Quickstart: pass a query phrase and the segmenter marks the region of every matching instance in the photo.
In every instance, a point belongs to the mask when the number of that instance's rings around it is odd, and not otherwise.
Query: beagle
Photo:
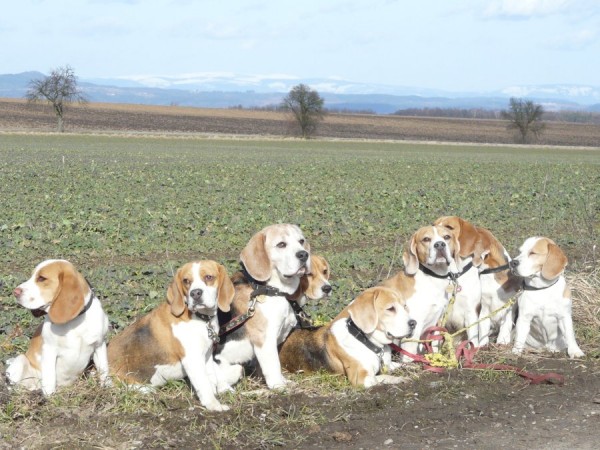
[[[459,264],[460,274],[457,280],[459,287],[455,302],[452,308],[447,325],[454,330],[469,326],[467,333],[468,339],[476,346],[483,346],[489,344],[490,329],[492,325],[500,329],[497,342],[503,344],[509,343],[516,308],[512,306],[501,309],[518,291],[519,283],[518,278],[510,274],[508,268],[510,257],[498,240],[489,230],[479,227],[457,216],[445,216],[436,220],[434,224],[445,227],[457,236],[460,246]],[[491,318],[487,318],[495,310],[501,310]],[[479,325],[474,325],[480,320]]]
[[[333,373],[345,375],[353,386],[369,387],[381,383],[389,384],[403,382],[404,378],[378,374],[385,368],[394,369],[399,366],[391,361],[390,342],[412,335],[416,322],[410,318],[404,301],[398,292],[384,287],[375,287],[366,290],[345,308],[332,322],[315,330],[298,329],[293,331],[281,347],[279,354],[283,368],[291,372],[303,371],[312,372],[323,369]]]
[[[403,254],[404,270],[380,284],[396,291],[405,299],[411,318],[417,321],[412,335],[419,340],[423,331],[429,327],[436,325],[448,307],[449,301],[454,290],[454,284],[453,279],[459,271],[455,259],[459,256],[460,247],[456,236],[442,226],[425,226],[415,232],[408,243]],[[405,351],[416,354],[420,347],[417,342],[404,342],[400,345]],[[411,357],[404,355],[403,362],[413,361]]]
[[[27,352],[7,361],[6,375],[10,383],[20,385],[30,390],[41,389],[45,395],[52,395],[57,387],[71,384],[83,373],[92,358],[103,385],[106,381],[108,374],[106,339],[108,328],[108,318],[89,284],[70,262],[63,260],[46,260],[37,265],[29,279],[13,290],[19,305],[31,310],[36,317],[44,315],[44,322],[39,325],[32,338]]]
[[[303,276],[300,281],[300,284],[295,294],[288,298],[297,318],[297,327],[312,327],[312,322],[309,314],[304,311],[303,308],[308,300],[320,300],[331,295],[332,291],[332,287],[329,282],[330,272],[330,267],[326,259],[318,255],[312,254],[310,257],[310,263],[311,271]]]
[[[523,291],[518,300],[518,316],[515,328],[515,336],[513,353],[520,354],[525,348],[542,349],[553,351],[562,351],[566,349],[570,358],[584,357],[583,353],[576,342],[571,313],[572,302],[570,289],[563,274],[568,261],[566,256],[555,242],[545,237],[529,237],[520,248],[520,254],[510,262],[511,272],[523,278]]]
[[[241,252],[242,273],[234,274],[235,295],[229,315],[220,313],[221,323],[226,325],[232,319],[253,312],[248,320],[228,334],[223,335],[215,353],[215,358],[224,374],[224,378],[235,379],[236,374],[241,377],[242,365],[256,359],[269,389],[283,387],[287,382],[281,372],[281,367],[278,355],[278,345],[282,343],[297,323],[297,319],[289,300],[290,296],[298,290],[302,277],[311,271],[310,247],[302,232],[298,226],[289,224],[276,224],[264,228],[253,236]]]
[[[185,264],[176,273],[167,291],[166,301],[115,336],[108,345],[108,358],[112,374],[126,383],[160,386],[171,380],[181,379],[187,376],[202,405],[212,411],[227,411],[229,407],[220,403],[214,394],[228,389],[229,385],[218,373],[212,356],[214,343],[217,339],[218,330],[217,307],[228,312],[234,293],[234,288],[224,266],[208,259]]]
[[[332,287],[329,281],[330,275],[330,266],[326,259],[318,255],[312,254],[310,257],[310,272],[305,274],[301,279],[298,291],[301,294],[296,301],[301,307],[305,305],[308,300],[319,300],[325,297],[331,296],[332,291]]]

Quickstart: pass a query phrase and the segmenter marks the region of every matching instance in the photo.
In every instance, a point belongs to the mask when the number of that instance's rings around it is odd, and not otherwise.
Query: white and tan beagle
[[[108,356],[111,373],[128,384],[149,384],[153,386],[163,386],[167,381],[188,378],[202,405],[211,411],[224,411],[230,408],[217,400],[216,393],[229,389],[229,385],[217,372],[216,365],[212,357],[213,348],[218,332],[217,306],[224,311],[228,311],[234,295],[234,288],[224,266],[209,259],[188,263],[179,269],[168,289],[166,301],[128,327],[112,339],[108,347]]]
[[[299,329],[292,332],[280,349],[280,357],[283,368],[290,372],[313,372],[322,370],[345,375],[353,386],[369,387],[379,383],[398,383],[406,380],[401,377],[379,374],[385,368],[393,370],[399,366],[391,361],[390,343],[412,335],[416,322],[410,318],[404,301],[398,292],[384,287],[375,287],[366,290],[345,308],[332,322],[315,330]]]
[[[525,348],[538,349],[544,349],[556,352],[566,350],[570,358],[584,357],[583,353],[576,342],[571,312],[572,307],[571,292],[563,274],[568,261],[566,256],[555,242],[545,237],[531,237],[526,240],[520,248],[520,255],[511,261],[510,266],[513,273],[523,278],[523,291],[518,300],[518,314],[515,330],[513,353],[520,354]]]
[[[281,367],[278,355],[278,347],[298,323],[289,299],[298,289],[302,277],[311,271],[310,260],[310,247],[302,232],[298,226],[289,224],[277,224],[266,227],[252,237],[241,253],[240,257],[244,270],[234,275],[235,295],[229,315],[221,315],[221,324],[226,323],[248,313],[250,306],[254,307],[254,314],[242,325],[222,337],[216,351],[215,358],[224,374],[224,378],[231,379],[237,374],[241,374],[241,364],[246,364],[256,358],[267,385],[270,389],[282,387],[288,382],[281,373]],[[256,302],[250,297],[259,292],[263,292],[254,298]]]
[[[310,254],[310,272],[304,275],[301,279],[298,291],[299,295],[296,301],[300,306],[304,306],[308,300],[320,300],[331,295],[332,291],[332,287],[329,281],[331,273],[329,264],[325,258],[319,255]]]
[[[468,326],[467,337],[475,346],[483,346],[489,343],[490,331],[499,329],[497,342],[501,344],[509,344],[516,306],[504,306],[518,291],[520,280],[509,272],[508,264],[510,257],[502,245],[489,230],[474,225],[468,221],[456,216],[445,216],[436,220],[434,224],[443,226],[456,235],[460,245],[459,269],[461,274],[457,280],[459,287],[447,326],[453,331]],[[493,311],[499,312],[488,318]],[[478,320],[482,321],[477,325]]]
[[[44,315],[44,322],[40,324],[31,340],[27,352],[7,361],[6,375],[10,382],[32,390],[41,388],[45,396],[54,393],[57,387],[68,385],[80,377],[92,359],[103,384],[107,380],[108,370],[106,339],[108,328],[108,319],[99,301],[88,283],[69,261],[63,260],[47,260],[37,265],[29,279],[15,288],[14,293],[20,305],[30,310],[36,317]]]
[[[429,327],[436,325],[446,310],[453,291],[452,277],[457,275],[458,269],[455,260],[458,256],[460,248],[459,243],[455,235],[445,228],[440,226],[425,226],[415,232],[408,243],[403,254],[404,270],[384,281],[382,285],[399,292],[400,296],[405,299],[411,319],[417,321],[413,334],[416,339],[420,338],[423,331]],[[400,345],[405,351],[415,354],[423,347],[415,342],[404,342]],[[413,361],[410,357],[405,355],[402,359],[406,362]]]

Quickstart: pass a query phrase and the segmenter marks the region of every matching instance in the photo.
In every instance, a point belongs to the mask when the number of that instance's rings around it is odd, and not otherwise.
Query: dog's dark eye
[[[204,277],[204,281],[206,282],[210,282],[214,280],[216,278],[212,275],[207,275]]]
[[[328,271],[327,269],[324,269],[322,273],[325,275],[327,275]]]
[[[422,241],[425,242],[430,242],[431,240],[432,239],[428,237],[424,237]]]
[[[36,282],[40,282],[39,283],[43,282],[47,280],[48,279],[41,275],[40,275],[36,278]]]
[[[445,235],[444,238],[446,240],[450,240],[451,238],[451,236],[449,235]]]
[[[387,308],[388,313],[389,312],[394,313],[396,312],[396,309],[394,305],[392,305]]]
[[[446,225],[445,227],[450,230],[451,230],[451,231],[455,229],[451,226],[450,225]]]
[[[305,241],[305,239],[300,239],[299,242],[301,245],[304,245]]]
[[[181,281],[183,281],[183,284],[187,286],[191,284],[191,281],[187,278],[185,278]]]
[[[536,253],[532,251],[529,253],[529,257],[530,256],[536,255]]]
[[[286,243],[282,241],[283,242],[280,242],[275,246],[279,248],[284,248],[288,245]]]

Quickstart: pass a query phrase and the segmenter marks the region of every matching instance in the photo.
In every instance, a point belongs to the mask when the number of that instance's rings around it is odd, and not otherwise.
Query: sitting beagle
[[[282,343],[298,322],[290,302],[291,296],[298,290],[302,277],[311,271],[310,247],[302,232],[298,226],[289,224],[277,224],[266,227],[252,237],[242,251],[240,257],[243,268],[242,272],[234,275],[235,294],[230,314],[219,314],[222,327],[242,316],[249,317],[242,325],[223,335],[215,353],[215,358],[226,379],[234,379],[242,375],[242,365],[251,362],[255,357],[267,384],[270,389],[282,387],[288,382],[281,373],[281,367],[278,355],[278,345]]]
[[[456,236],[444,227],[438,226],[425,226],[416,231],[412,236],[403,253],[404,270],[380,284],[396,291],[405,299],[411,318],[415,320],[416,324],[413,335],[416,339],[420,338],[423,331],[429,327],[436,325],[448,307],[449,301],[455,289],[455,279],[458,269],[455,258],[458,258],[460,247]],[[417,342],[404,342],[400,345],[405,351],[416,354],[420,347]],[[407,355],[403,355],[403,362],[411,362],[412,358]]]
[[[298,329],[293,331],[281,347],[279,354],[283,368],[291,372],[303,371],[312,372],[323,369],[331,372],[345,375],[353,386],[369,387],[379,383],[396,383],[404,381],[404,378],[378,374],[385,368],[394,369],[398,366],[391,361],[391,353],[389,345],[393,340],[399,340],[412,334],[416,324],[414,320],[410,319],[404,301],[398,293],[386,287],[375,287],[366,290],[345,308],[332,322],[315,330]]]
[[[108,371],[106,340],[108,329],[108,319],[99,300],[86,280],[71,263],[65,260],[47,260],[37,265],[29,279],[15,288],[14,293],[20,305],[30,310],[37,317],[44,315],[44,322],[39,325],[32,338],[27,352],[7,361],[6,375],[10,383],[20,385],[30,390],[41,388],[45,396],[54,393],[57,387],[70,384],[80,377],[92,359],[98,372],[102,383],[106,382]]]
[[[540,349],[546,349],[552,351],[562,351],[566,349],[570,358],[584,357],[583,353],[576,342],[571,313],[572,302],[570,289],[563,274],[568,261],[566,256],[555,242],[545,237],[531,237],[526,240],[521,247],[519,256],[511,261],[510,266],[513,273],[523,278],[523,291],[518,300],[518,316],[515,328],[515,336],[513,353],[520,354],[525,348]]]
[[[178,270],[167,291],[166,301],[115,336],[108,345],[108,358],[112,374],[127,383],[136,384],[148,383],[154,386],[164,385],[167,381],[181,379],[187,376],[202,405],[211,411],[224,411],[230,408],[218,401],[215,394],[225,390],[230,386],[216,371],[216,365],[212,357],[213,347],[218,335],[217,307],[228,312],[234,293],[234,288],[224,266],[209,259],[186,264]]]
[[[436,220],[434,224],[443,226],[456,235],[460,245],[459,266],[460,272],[457,281],[460,287],[447,324],[450,330],[471,326],[467,330],[468,339],[476,346],[488,345],[491,327],[500,329],[497,342],[503,344],[509,344],[516,306],[502,308],[518,291],[520,279],[510,274],[508,264],[510,257],[501,244],[489,230],[479,227],[457,216],[445,216]],[[487,318],[495,310],[500,310],[493,317]],[[481,318],[479,325],[469,326],[477,323]]]

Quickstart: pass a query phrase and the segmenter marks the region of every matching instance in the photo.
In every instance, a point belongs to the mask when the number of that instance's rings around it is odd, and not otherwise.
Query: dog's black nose
[[[195,289],[191,291],[190,290],[190,295],[194,301],[198,301],[201,299],[203,291],[200,289]]]
[[[509,263],[510,268],[515,268],[519,266],[520,262],[517,260],[511,260]]]
[[[332,290],[332,286],[330,285],[325,285],[322,287],[322,291],[326,294],[329,294]]]
[[[437,241],[439,242],[434,243],[434,248],[439,249],[444,248],[446,247],[446,243],[442,241]]]
[[[305,262],[308,260],[309,255],[307,251],[301,250],[302,251],[298,251],[296,254],[297,257],[300,261]]]
[[[417,322],[415,321],[417,320],[411,319],[408,321],[408,325],[411,330],[413,330],[416,326]]]

